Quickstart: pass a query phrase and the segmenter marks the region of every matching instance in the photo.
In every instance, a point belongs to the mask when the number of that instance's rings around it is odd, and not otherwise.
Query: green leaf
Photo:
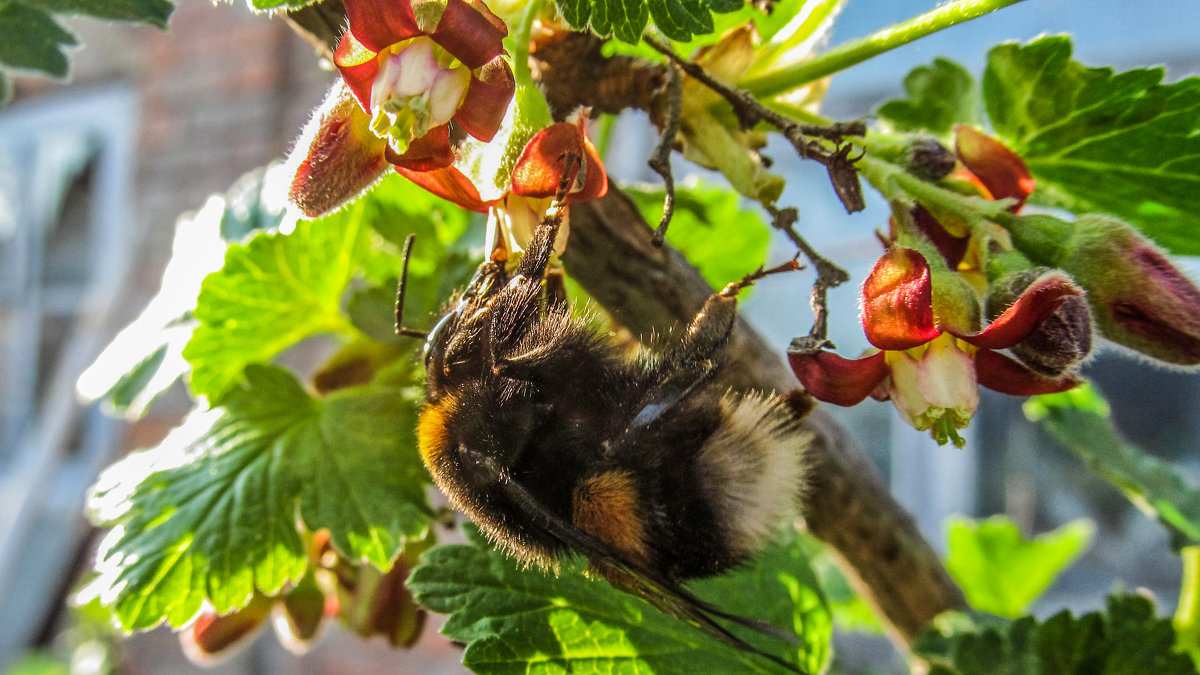
[[[1163,68],[1136,69],[1118,73],[1109,68],[1090,68],[1070,59],[1073,47],[1067,36],[1045,37],[1025,45],[1003,44],[991,50],[983,80],[983,93],[988,114],[998,134],[1025,160],[1039,185],[1032,198],[1048,205],[1060,206],[1076,212],[1104,211],[1133,223],[1173,253],[1200,255],[1200,216],[1193,201],[1200,188],[1200,78],[1189,78],[1173,84],[1162,85]]]
[[[674,214],[666,236],[667,242],[681,251],[713,287],[718,288],[740,278],[764,262],[770,239],[769,228],[758,210],[745,208],[740,196],[733,191],[697,182],[676,186]],[[665,191],[623,186],[627,194],[634,199],[647,222],[656,225],[661,217]]]
[[[69,62],[65,53],[66,48],[77,45],[77,39],[59,24],[49,13],[35,7],[13,0],[0,0],[0,68],[26,70],[57,78],[65,78],[69,69]]]
[[[9,76],[16,73],[33,74],[61,79],[67,77],[70,66],[67,50],[78,45],[76,37],[59,23],[55,15],[81,15],[102,19],[146,23],[165,28],[173,7],[171,0],[0,0],[0,106],[4,105],[11,94]]]
[[[17,0],[24,4],[57,14],[87,16],[99,19],[150,24],[163,29],[167,28],[168,20],[174,9],[173,3],[169,0]]]
[[[386,569],[408,539],[424,536],[430,516],[423,492],[426,477],[409,430],[414,427],[415,404],[393,388],[345,390],[321,400],[310,398],[291,374],[279,369],[257,366],[248,368],[244,385],[231,392],[220,409],[195,412],[157,448],[132,454],[105,470],[89,495],[89,515],[96,524],[112,528],[101,545],[96,566],[98,576],[85,594],[98,596],[127,630],[147,629],[165,621],[178,628],[198,613],[205,598],[221,613],[245,606],[256,590],[272,595],[304,573],[308,565],[298,522],[309,532],[329,528],[333,545],[348,558]]]
[[[365,202],[361,202],[323,219],[299,223],[290,235],[279,232],[258,234],[246,243],[229,247],[222,269],[204,279],[193,316],[199,323],[182,354],[193,367],[191,379],[192,390],[214,402],[238,383],[247,364],[267,362],[283,350],[312,335],[327,332],[355,335],[354,329],[342,313],[339,302],[350,281],[366,267],[380,265],[370,258],[380,256],[371,237],[372,231],[362,216]]]
[[[1107,403],[1089,384],[1067,392],[1033,397],[1023,405],[1026,417],[1037,422],[1061,444],[1078,455],[1091,470],[1120,489],[1134,504],[1166,527],[1171,534],[1176,548],[1200,542],[1200,490],[1187,484],[1172,466],[1124,443],[1110,420]]]
[[[947,569],[963,590],[970,605],[975,609],[1009,618],[1017,618],[1026,612],[1031,604],[1050,586],[1059,573],[1069,565],[1086,549],[1095,528],[1086,520],[1075,521],[1030,540],[1023,538],[1015,523],[1002,515],[980,521],[959,517],[949,519]]]
[[[931,662],[930,675],[990,675],[1129,674],[1182,675],[1196,672],[1187,657],[1172,651],[1173,631],[1169,620],[1157,617],[1151,601],[1139,595],[1121,595],[1108,598],[1105,612],[1090,613],[1078,618],[1065,610],[1041,623],[1030,616],[1011,622],[991,622],[976,624],[963,615],[946,615],[936,620],[934,628],[921,637],[913,647],[913,653]]]
[[[441,632],[454,639],[468,643],[462,662],[476,672],[495,673],[584,671],[589,672],[775,672],[779,668],[757,655],[732,648],[604,582],[583,576],[578,564],[567,564],[558,577],[520,568],[482,541],[473,545],[438,546],[426,554],[408,582],[420,603],[434,611],[451,614]],[[827,609],[793,535],[769,547],[752,565],[698,585],[696,590],[722,608],[797,630],[802,642],[802,662],[815,673],[827,660],[830,625]]]
[[[908,97],[885,102],[878,110],[878,116],[890,121],[895,129],[902,132],[927,132],[943,138],[948,138],[954,125],[959,123],[974,124],[978,121],[977,96],[973,78],[961,65],[944,58],[936,58],[932,64],[915,68],[904,78],[904,87]]]
[[[859,595],[838,567],[833,555],[828,547],[813,537],[807,536],[802,539],[803,549],[807,556],[811,567],[816,575],[830,610],[834,624],[840,630],[882,635],[883,630],[874,612],[864,599]]]
[[[714,30],[712,12],[725,13],[740,9],[744,4],[738,0],[556,0],[559,11],[571,27],[577,30],[591,29],[600,36],[614,35],[618,39],[631,44],[639,42],[648,21],[652,18],[659,29],[671,40],[687,41],[698,35],[711,34]]]
[[[293,10],[302,8],[320,2],[320,0],[249,0],[248,4],[252,9],[261,11],[272,10]]]
[[[249,172],[238,179],[227,193],[211,196],[199,211],[183,216],[177,221],[172,255],[164,272],[160,289],[134,321],[123,329],[79,378],[77,388],[81,396],[88,400],[104,399],[116,409],[131,417],[140,416],[154,400],[189,369],[182,353],[196,326],[191,318],[203,278],[220,268],[229,240],[238,239],[259,230],[279,227],[284,215],[283,204],[271,203],[268,186],[282,178],[282,165],[274,165]]]

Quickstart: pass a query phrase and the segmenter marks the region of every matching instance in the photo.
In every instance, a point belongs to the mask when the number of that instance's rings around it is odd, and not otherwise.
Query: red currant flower
[[[858,404],[869,395],[881,400],[891,400],[905,420],[919,430],[930,430],[939,442],[950,440],[962,445],[957,429],[964,428],[978,405],[978,384],[1014,396],[1064,391],[1080,383],[1072,372],[1054,378],[1039,374],[1000,352],[1026,339],[1069,298],[1082,293],[1064,274],[1050,273],[1036,280],[1003,312],[982,331],[967,331],[941,324],[935,316],[930,266],[918,251],[893,245],[878,261],[862,287],[862,323],[868,339],[878,350],[855,361],[824,351],[808,354],[788,354],[791,367],[808,392],[818,399],[845,406]]]
[[[559,122],[539,131],[525,145],[512,170],[508,190],[496,198],[485,200],[470,179],[456,165],[422,173],[398,167],[399,172],[431,192],[464,208],[489,214],[488,233],[488,251],[500,247],[511,252],[523,251],[554,198],[565,173],[570,172],[567,176],[568,191],[565,200],[567,204],[587,201],[605,196],[608,186],[606,173],[597,151],[586,134],[587,115],[581,113],[574,122]],[[561,254],[567,239],[569,220],[568,210],[556,240],[556,252]]]
[[[450,126],[486,143],[496,135],[514,95],[515,83],[511,69],[503,57],[502,41],[508,29],[480,0],[345,0],[349,26],[335,51],[334,62],[342,76],[302,133],[289,158],[294,174],[289,197],[309,218],[332,211],[357,196],[382,176],[389,164],[416,172],[448,167],[455,158]]]
[[[449,124],[453,120],[469,135],[486,142],[496,134],[516,88],[511,70],[503,58],[502,40],[507,34],[506,25],[479,0],[427,0],[423,2],[368,0],[345,0],[349,26],[334,55],[335,64],[363,110],[371,116],[371,131],[387,141],[386,157],[393,165],[420,171],[449,166],[453,160]]]

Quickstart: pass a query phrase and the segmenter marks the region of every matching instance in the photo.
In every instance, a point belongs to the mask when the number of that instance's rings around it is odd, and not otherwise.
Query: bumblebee
[[[525,564],[551,570],[565,553],[583,554],[592,572],[738,647],[749,649],[791,669],[796,667],[749,645],[718,623],[719,618],[794,641],[763,623],[723,612],[684,590],[682,581],[719,574],[747,560],[767,542],[783,519],[796,512],[806,473],[804,449],[809,443],[799,421],[810,405],[803,393],[781,398],[729,392],[714,379],[734,324],[738,291],[771,273],[797,268],[796,262],[751,274],[710,297],[674,347],[631,357],[625,347],[573,315],[564,299],[546,291],[543,280],[563,214],[560,200],[537,230],[511,277],[498,259],[482,264],[456,304],[428,334],[426,348],[428,399],[418,421],[419,452],[439,488],[503,551]]]

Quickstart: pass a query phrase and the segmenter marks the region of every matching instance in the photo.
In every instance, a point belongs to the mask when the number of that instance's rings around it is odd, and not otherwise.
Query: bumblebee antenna
[[[419,338],[423,340],[427,338],[427,333],[419,330],[406,328],[403,325],[403,313],[407,283],[408,267],[411,250],[415,240],[415,234],[409,234],[404,243],[401,274],[398,284],[395,305],[395,321],[394,326],[395,334],[404,337]]]

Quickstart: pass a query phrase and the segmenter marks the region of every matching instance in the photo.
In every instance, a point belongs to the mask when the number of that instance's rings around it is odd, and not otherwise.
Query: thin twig
[[[751,128],[761,121],[771,124],[791,143],[800,156],[820,162],[825,166],[838,196],[849,214],[863,210],[865,204],[854,163],[858,158],[850,158],[851,146],[845,145],[830,151],[818,138],[824,138],[840,144],[844,136],[865,135],[865,124],[859,121],[826,126],[803,124],[765,106],[747,91],[727,85],[711,75],[699,65],[681,58],[668,46],[646,35],[645,42],[668,58],[674,65],[727,100],[744,128]]]
[[[814,316],[814,323],[808,335],[794,339],[788,352],[810,353],[834,346],[827,338],[827,322],[828,316],[827,291],[849,280],[849,276],[847,272],[816,252],[794,228],[798,215],[795,208],[780,209],[768,206],[768,211],[772,217],[772,225],[786,234],[789,238],[813,265],[817,273],[817,277],[813,284],[810,301]]]
[[[669,69],[669,78],[667,84],[667,112],[659,142],[649,162],[649,166],[663,178],[665,187],[664,203],[662,217],[652,236],[652,241],[656,247],[661,247],[674,210],[675,187],[670,158],[679,129],[682,106],[682,79],[678,68],[673,67]]]

